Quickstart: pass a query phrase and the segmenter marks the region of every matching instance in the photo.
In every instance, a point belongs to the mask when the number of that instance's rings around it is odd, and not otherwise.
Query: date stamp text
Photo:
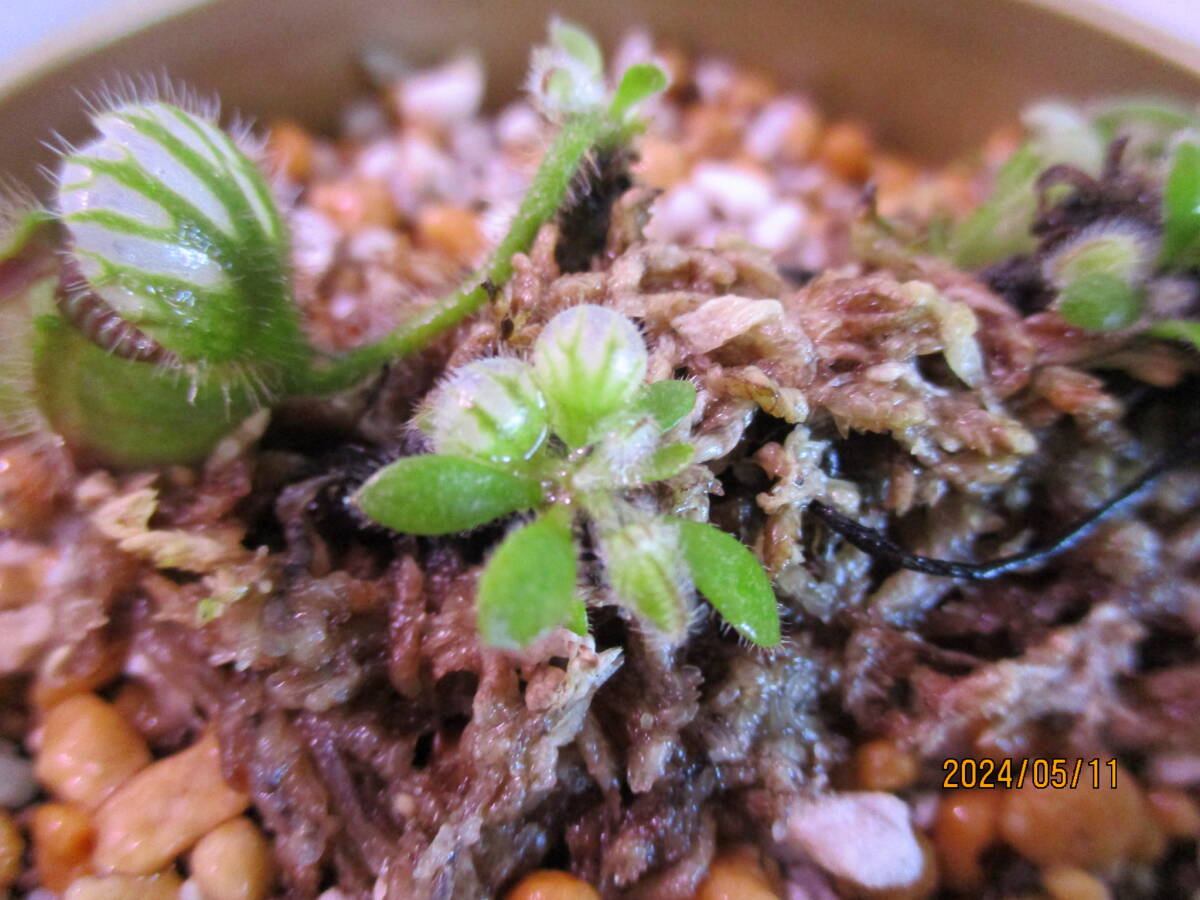
[[[1117,789],[1117,761],[1113,759],[1089,758],[1048,758],[1000,759],[946,758],[943,762],[943,788],[992,789],[1023,788],[1027,783],[1038,789],[1075,789],[1081,787],[1095,789]]]

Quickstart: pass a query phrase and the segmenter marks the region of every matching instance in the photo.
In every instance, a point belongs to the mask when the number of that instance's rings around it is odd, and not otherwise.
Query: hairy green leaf
[[[635,402],[635,412],[639,415],[651,415],[663,432],[673,427],[691,413],[695,405],[697,395],[695,387],[689,381],[671,380],[663,380],[644,386]]]
[[[603,73],[604,63],[601,49],[592,36],[583,28],[559,18],[551,20],[549,28],[549,38],[552,46],[556,46],[567,52],[589,72],[599,78]]]
[[[1166,265],[1181,267],[1200,267],[1200,144],[1185,141],[1177,149],[1166,182],[1163,198],[1163,244],[1161,261]]]
[[[1064,163],[1097,175],[1103,158],[1105,143],[1095,125],[1072,106],[1053,101],[1034,104],[1022,115],[1031,136],[1001,168],[989,199],[954,230],[950,246],[953,260],[962,268],[978,268],[1012,255],[1032,250],[1036,241],[1030,231],[1038,204],[1036,184],[1039,175],[1052,165]]]
[[[1079,327],[1095,331],[1111,331],[1127,327],[1133,323],[1141,313],[1142,302],[1139,292],[1119,277],[1102,271],[1093,271],[1079,276],[1069,283],[1061,292],[1057,302],[1057,309],[1068,322]]]
[[[686,633],[694,590],[681,550],[678,524],[674,521],[662,519],[632,524],[602,535],[601,540],[608,577],[618,601],[642,618],[651,623],[673,641],[681,641]]]
[[[1145,97],[1121,97],[1099,103],[1094,109],[1093,121],[1105,145],[1118,138],[1129,140],[1123,157],[1127,160],[1141,157],[1160,158],[1169,147],[1176,134],[1187,129],[1200,129],[1200,112],[1195,107],[1166,98],[1149,96]]]
[[[775,595],[767,575],[751,551],[734,537],[710,524],[677,519],[681,526],[680,532],[684,555],[697,587],[724,619],[744,637],[755,644],[766,647],[776,646],[780,640],[780,625]]]
[[[1188,320],[1165,320],[1156,323],[1146,330],[1146,334],[1156,337],[1184,341],[1192,344],[1195,348],[1200,349],[1200,321]]]
[[[568,512],[557,506],[530,523],[510,533],[488,561],[478,582],[477,621],[482,640],[489,645],[505,649],[520,649],[557,626],[565,625],[577,631],[586,629],[586,612],[576,590],[577,563]]]
[[[611,102],[610,111],[612,118],[619,122],[624,120],[628,114],[636,105],[666,89],[669,82],[667,75],[659,66],[649,63],[637,63],[625,70]]]
[[[965,268],[976,268],[1010,255],[1031,249],[1034,241],[1029,231],[1036,209],[1036,199],[1033,189],[1037,176],[1045,166],[1043,159],[1031,144],[1025,144],[1005,163],[998,174],[991,197],[954,230],[950,244],[951,255],[956,265]]]
[[[1095,123],[1105,137],[1111,140],[1119,136],[1126,125],[1139,122],[1151,123],[1164,131],[1172,132],[1191,127],[1200,127],[1200,115],[1194,107],[1165,97],[1127,97],[1114,98],[1098,104],[1094,118]]]
[[[649,483],[673,477],[683,471],[691,462],[695,454],[695,448],[689,443],[673,443],[664,446],[655,451],[644,471],[641,475],[643,482]]]
[[[571,605],[568,616],[562,624],[568,629],[581,636],[586,636],[589,631],[589,626],[586,607],[580,600]]]
[[[468,530],[515,511],[531,508],[541,500],[541,490],[537,483],[476,460],[442,454],[428,454],[401,458],[378,471],[355,493],[354,500],[367,517],[396,531],[425,535],[442,535]]]

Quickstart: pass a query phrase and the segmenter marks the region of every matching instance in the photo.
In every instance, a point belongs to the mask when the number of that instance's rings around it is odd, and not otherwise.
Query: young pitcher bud
[[[263,176],[232,139],[211,122],[164,102],[131,103],[92,116],[99,136],[65,156],[57,181],[57,208],[70,236],[70,255],[92,294],[99,296],[119,316],[186,363],[215,365],[234,362],[253,368],[290,365],[307,354],[287,285],[288,245],[285,228]]]
[[[604,71],[602,52],[595,41],[586,31],[556,17],[550,22],[548,43],[532,52],[530,71],[527,80],[527,88],[538,107],[551,118],[572,114],[583,113],[600,106],[605,94]]]
[[[652,624],[673,642],[681,641],[686,634],[695,595],[694,587],[683,557],[678,526],[668,521],[653,520],[631,524],[604,534],[601,539],[608,577],[618,602]]]
[[[524,462],[533,456],[543,444],[548,432],[546,401],[533,382],[531,370],[528,364],[513,358],[491,358],[474,361],[459,369],[434,391],[417,423],[430,436],[437,452],[478,458],[506,465]]]
[[[606,420],[628,405],[643,382],[647,368],[647,350],[634,322],[610,309],[594,305],[579,305],[558,314],[545,326],[534,345],[532,358],[535,380],[547,399],[553,429],[569,446],[578,447],[591,443],[602,434]]]
[[[1145,279],[1153,267],[1158,250],[1158,238],[1146,225],[1131,219],[1109,219],[1094,223],[1054,248],[1043,263],[1044,275],[1049,282],[1061,288],[1080,277],[1097,273],[1104,273],[1131,284],[1137,284]]]
[[[1056,308],[1070,323],[1092,330],[1106,331],[1129,327],[1141,313],[1142,301],[1139,289],[1152,270],[1158,251],[1158,237],[1142,223],[1128,219],[1112,219],[1095,223],[1054,249],[1043,262],[1043,275],[1060,290]]]

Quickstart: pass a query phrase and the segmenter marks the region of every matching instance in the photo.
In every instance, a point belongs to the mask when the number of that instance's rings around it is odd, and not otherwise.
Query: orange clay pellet
[[[92,694],[79,694],[63,701],[50,709],[46,716],[34,768],[35,776],[57,798],[90,809],[96,808],[114,791],[151,762],[151,756],[145,742],[112,705]]]
[[[877,200],[879,211],[884,215],[894,215],[899,212],[909,203],[920,173],[915,165],[898,157],[885,154],[880,154],[875,161],[873,175],[877,188]]]
[[[190,862],[191,875],[206,900],[261,900],[268,895],[274,876],[273,865],[269,846],[258,828],[246,818],[238,818],[222,824],[202,838],[192,852]]]
[[[271,127],[267,145],[267,151],[271,166],[292,181],[301,182],[307,180],[312,170],[314,141],[307,131],[294,122],[284,120],[274,123]]]
[[[1165,789],[1148,792],[1146,798],[1151,816],[1161,831],[1169,838],[1194,838],[1200,835],[1200,806],[1193,798],[1183,791]]]
[[[39,885],[54,892],[62,892],[75,880],[91,871],[90,859],[94,843],[94,831],[88,816],[83,810],[73,805],[61,803],[49,803],[34,809],[30,829],[34,863]]]
[[[650,187],[663,190],[668,189],[684,179],[687,175],[690,167],[690,161],[687,151],[677,142],[647,135],[641,141],[639,147],[640,157],[635,168],[641,182]]]
[[[726,158],[739,148],[741,141],[741,134],[736,124],[727,111],[712,105],[690,107],[684,114],[684,147],[693,157]]]
[[[1042,874],[1042,882],[1046,892],[1052,900],[1110,900],[1111,895],[1106,885],[1097,877],[1081,869],[1068,866],[1055,866],[1046,869]]]
[[[157,874],[148,876],[134,876],[115,874],[101,877],[91,876],[76,880],[63,895],[63,900],[178,900],[183,882],[173,870]]]
[[[942,794],[933,830],[933,836],[939,865],[945,881],[951,888],[966,890],[981,884],[983,876],[979,863],[981,853],[997,840],[1000,797],[995,790],[955,790]]]
[[[888,739],[876,739],[861,745],[855,753],[855,763],[858,787],[865,790],[882,791],[897,791],[911,786],[917,779],[919,772],[918,762],[912,754]]]
[[[370,227],[388,227],[395,223],[396,212],[390,195],[385,185],[377,181],[359,178],[346,178],[314,185],[309,193],[309,204],[322,213],[345,231],[355,231]]]
[[[506,896],[506,900],[600,900],[600,895],[591,885],[563,871],[557,870],[541,870],[524,877]]]
[[[215,736],[207,735],[188,748],[156,762],[140,772],[114,793],[95,813],[96,845],[93,859],[99,869],[137,875],[149,875],[161,869],[218,825],[241,814],[249,804],[248,797],[226,785],[220,770],[219,748]]]
[[[835,175],[848,181],[863,181],[870,173],[874,148],[873,141],[870,134],[864,126],[854,122],[840,122],[831,126],[821,139],[817,154],[820,161]]]
[[[761,107],[771,100],[778,92],[778,86],[772,78],[764,73],[751,71],[741,71],[735,74],[724,101],[733,110],[751,110]]]
[[[25,845],[23,837],[11,817],[5,812],[0,809],[0,895],[3,895],[16,879],[22,870],[22,859]]]
[[[419,243],[431,249],[435,249],[464,264],[475,262],[485,246],[485,241],[480,229],[477,216],[469,210],[448,204],[436,204],[424,207],[417,218],[416,235]]]
[[[780,158],[784,163],[799,164],[808,161],[815,154],[821,135],[823,124],[820,114],[811,106],[804,104],[795,111],[785,131],[780,148]]]
[[[772,886],[755,853],[749,850],[725,852],[714,859],[707,874],[694,895],[692,900],[778,900],[778,895]]]
[[[1025,857],[1043,866],[1066,865],[1091,870],[1104,870],[1132,859],[1153,858],[1162,843],[1135,778],[1125,769],[1117,769],[1115,788],[1105,786],[1097,790],[1090,786],[1073,789],[1038,789],[1029,781],[1021,788],[1005,792],[1000,818],[1000,829],[1004,840]]]

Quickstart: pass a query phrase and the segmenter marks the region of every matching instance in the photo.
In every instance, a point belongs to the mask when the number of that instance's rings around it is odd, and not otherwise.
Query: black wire
[[[1077,545],[1095,525],[1125,505],[1163,473],[1193,457],[1200,446],[1200,434],[1194,434],[1180,445],[1162,456],[1115,496],[1044,544],[1021,553],[977,563],[947,560],[915,554],[906,550],[881,531],[871,528],[816,500],[810,501],[808,509],[830,529],[843,537],[854,546],[874,557],[906,569],[936,576],[982,581],[1042,562]]]

